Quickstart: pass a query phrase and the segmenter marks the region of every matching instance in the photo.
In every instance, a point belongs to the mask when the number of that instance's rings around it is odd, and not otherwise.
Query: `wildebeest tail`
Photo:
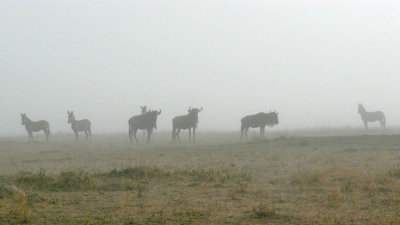
[[[172,134],[172,138],[171,136],[172,141],[176,139],[176,127],[174,123],[173,122]]]
[[[385,128],[386,126],[386,118],[384,113],[382,113],[383,119],[382,123]]]
[[[133,129],[129,121],[128,122],[129,127],[128,130],[128,135],[131,142],[132,142],[132,137]]]

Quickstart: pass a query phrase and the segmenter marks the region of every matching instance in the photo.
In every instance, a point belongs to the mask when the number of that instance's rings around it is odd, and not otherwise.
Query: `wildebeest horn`
[[[191,105],[188,110],[190,111],[191,109]]]
[[[202,105],[199,110],[200,111],[204,110],[203,109]]]
[[[161,113],[162,112],[160,108],[158,114],[158,115],[161,114]]]

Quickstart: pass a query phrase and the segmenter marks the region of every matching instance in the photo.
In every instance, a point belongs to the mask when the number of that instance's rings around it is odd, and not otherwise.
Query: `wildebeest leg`
[[[181,142],[179,134],[180,133],[180,129],[179,127],[176,133],[176,136],[179,142]]]
[[[46,129],[44,132],[45,132],[46,140],[47,143],[49,140],[49,133]]]
[[[241,126],[241,133],[240,140],[242,140],[245,128],[243,127],[245,126]]]
[[[171,142],[174,142],[176,140],[175,136],[176,130],[174,127],[172,130]]]
[[[91,130],[90,128],[87,130],[90,140],[92,135],[91,133]]]
[[[86,138],[85,136],[85,141],[89,140],[88,139],[88,135],[89,137],[88,132],[87,130],[84,131]]]
[[[191,128],[188,129],[189,135],[189,143],[191,140]]]
[[[194,126],[193,131],[193,142],[196,142],[195,131],[196,128]]]
[[[245,131],[246,140],[248,140],[248,133],[247,135],[249,128],[246,128]]]
[[[380,122],[382,128],[386,129],[385,121],[383,120],[378,121]]]
[[[147,143],[150,143],[150,137],[152,133],[152,130],[151,129],[147,129],[147,133],[148,137],[147,139]]]
[[[133,142],[132,138],[133,132],[134,131],[130,128],[129,127],[128,134],[129,138],[131,142]]]
[[[134,129],[133,131],[133,135],[136,142],[137,144],[138,142],[136,135],[137,133],[137,129]]]

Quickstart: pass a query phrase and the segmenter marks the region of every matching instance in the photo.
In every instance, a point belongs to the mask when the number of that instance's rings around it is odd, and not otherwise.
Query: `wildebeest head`
[[[198,113],[203,110],[203,107],[200,107],[200,109],[198,108],[193,108],[189,107],[188,111],[188,115],[196,121],[197,124],[198,120]]]
[[[155,110],[153,110],[147,111],[147,114],[151,116],[153,122],[153,126],[156,130],[157,128],[157,123],[156,125],[158,115],[160,115],[162,111],[161,110],[160,108],[159,111]]]
[[[279,123],[278,114],[280,114],[276,112],[276,110],[273,112],[270,111],[269,115],[268,113],[269,117],[268,122],[269,122],[269,126],[271,126],[278,125]]]
[[[68,123],[70,123],[75,120],[75,118],[72,110],[71,112],[67,111],[68,117]]]
[[[141,110],[142,115],[143,114],[147,112],[147,106],[140,106]]]
[[[26,115],[25,113],[21,113],[20,116],[21,114],[21,124],[24,125],[25,125],[28,120],[29,120]]]
[[[358,104],[358,113],[360,113],[360,114],[365,112],[366,111],[363,105],[364,104]]]
[[[198,108],[193,108],[189,107],[188,112],[190,114],[196,114],[196,115],[201,111],[203,110],[203,107],[200,107],[200,109]]]

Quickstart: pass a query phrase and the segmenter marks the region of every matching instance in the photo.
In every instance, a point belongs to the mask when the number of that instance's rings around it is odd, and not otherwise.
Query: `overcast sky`
[[[363,126],[357,111],[357,103],[363,103],[368,111],[383,110],[386,114],[388,127],[400,125],[400,3],[394,1],[163,1],[36,1],[0,0],[0,135],[24,134],[26,130],[21,126],[20,113],[25,112],[32,120],[47,119],[53,132],[70,130],[67,120],[67,110],[74,110],[77,119],[89,118],[93,123],[93,132],[112,132],[127,131],[129,117],[140,113],[140,105],[163,110],[158,120],[158,129],[169,130],[173,116],[184,114],[189,106],[203,106],[204,110],[199,115],[199,130],[239,130],[241,117],[262,111],[277,110],[280,114],[279,129],[331,126]]]

